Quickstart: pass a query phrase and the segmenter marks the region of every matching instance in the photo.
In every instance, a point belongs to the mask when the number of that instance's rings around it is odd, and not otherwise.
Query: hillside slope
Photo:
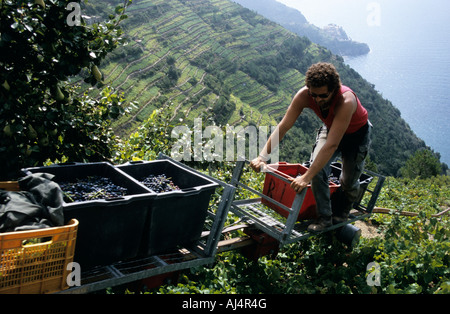
[[[308,38],[312,41],[325,47],[335,54],[342,56],[353,56],[368,54],[371,50],[367,44],[354,41],[349,38],[343,29],[331,24],[322,29],[308,22],[301,12],[295,9],[289,7],[275,0],[232,0],[235,2],[258,13],[300,36],[304,36]]]
[[[300,37],[263,17],[229,0],[135,0],[127,12],[129,17],[123,25],[131,44],[115,51],[101,67],[106,83],[124,92],[127,100],[136,102],[140,105],[129,115],[116,123],[115,130],[125,136],[137,128],[155,108],[166,106],[173,108],[172,122],[190,125],[194,118],[202,118],[203,126],[218,124],[267,126],[276,124],[282,117],[294,94],[304,83],[304,74],[311,64],[320,61],[334,62],[340,72],[343,83],[353,88],[369,111],[371,121],[375,126],[373,146],[370,157],[378,166],[378,171],[385,174],[395,174],[411,154],[425,145],[411,130],[401,117],[399,111],[356,72],[345,65],[342,59],[304,37]],[[280,159],[291,162],[303,162],[308,158],[314,137],[315,129],[321,124],[311,111],[307,111],[298,120],[281,144]],[[108,1],[102,0],[91,6],[92,12],[108,6]]]

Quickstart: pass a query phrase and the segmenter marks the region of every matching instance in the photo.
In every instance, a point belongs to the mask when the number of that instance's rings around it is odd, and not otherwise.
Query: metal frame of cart
[[[319,233],[313,233],[307,232],[307,227],[310,223],[310,221],[297,222],[297,218],[306,195],[306,189],[296,195],[291,208],[284,205],[239,181],[244,167],[248,161],[238,161],[234,171],[231,184],[237,187],[243,188],[259,196],[259,198],[240,200],[233,201],[230,210],[232,212],[265,233],[279,241],[280,247],[284,245],[302,240]],[[385,179],[385,177],[377,174],[368,170],[363,172],[377,179],[374,189],[366,189],[365,193],[371,193],[370,199],[366,207],[360,203],[355,204],[354,208],[357,212],[351,212],[350,219],[345,222],[331,226],[320,233],[323,233],[338,229],[356,221],[364,219],[371,215]],[[285,221],[269,214],[266,206],[261,203],[262,198],[274,203],[278,206],[289,212],[289,214]],[[290,183],[287,179],[273,172],[272,175],[285,182]]]
[[[240,178],[246,161],[238,161],[235,166],[230,184],[225,183],[195,170],[160,153],[157,159],[168,159],[180,166],[200,174],[219,184],[223,189],[220,201],[215,213],[208,209],[208,217],[202,237],[194,247],[181,248],[171,253],[116,263],[112,265],[99,267],[81,274],[81,285],[72,287],[58,293],[67,294],[89,293],[155,276],[213,263],[218,249],[221,234],[228,229],[223,229],[229,210],[241,218],[243,223],[237,227],[242,228],[255,227],[278,241],[280,246],[302,240],[314,235],[305,231],[309,222],[297,222],[297,217],[306,194],[306,190],[296,195],[291,209],[280,203],[240,182]],[[367,207],[359,203],[355,208],[357,212],[352,218],[345,223],[334,225],[322,232],[326,232],[340,228],[355,221],[364,219],[370,216],[385,179],[384,177],[369,171],[364,171],[373,177],[378,177],[374,190],[366,189],[371,195]],[[261,198],[265,198],[275,203],[289,212],[289,216],[284,221],[274,218],[265,211],[261,202]],[[234,200],[235,193],[238,187],[246,189],[261,197],[259,198],[242,200]],[[285,178],[273,173],[277,177],[286,182]]]

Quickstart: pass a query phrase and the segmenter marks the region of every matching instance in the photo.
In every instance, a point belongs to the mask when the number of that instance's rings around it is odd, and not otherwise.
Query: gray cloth
[[[20,179],[19,184],[21,191],[17,192],[4,191],[0,190],[0,232],[6,232],[30,230],[64,225],[63,202],[63,194],[58,184],[52,181],[53,175],[42,173],[36,173]]]

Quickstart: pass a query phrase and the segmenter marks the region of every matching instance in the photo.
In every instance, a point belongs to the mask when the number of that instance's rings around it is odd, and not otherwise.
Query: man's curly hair
[[[328,91],[333,91],[341,86],[340,76],[336,69],[334,65],[330,63],[321,62],[312,65],[307,71],[306,76],[305,83],[308,88],[312,87],[317,88],[324,86],[328,86]]]

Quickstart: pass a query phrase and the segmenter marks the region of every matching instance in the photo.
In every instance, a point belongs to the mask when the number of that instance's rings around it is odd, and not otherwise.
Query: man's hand
[[[303,175],[296,178],[292,181],[291,186],[297,194],[298,193],[299,193],[308,186],[309,182],[310,181],[306,180],[305,175]]]
[[[250,162],[250,166],[255,172],[259,173],[261,170],[261,166],[265,166],[267,164],[261,156],[258,156],[258,157],[254,159]]]

